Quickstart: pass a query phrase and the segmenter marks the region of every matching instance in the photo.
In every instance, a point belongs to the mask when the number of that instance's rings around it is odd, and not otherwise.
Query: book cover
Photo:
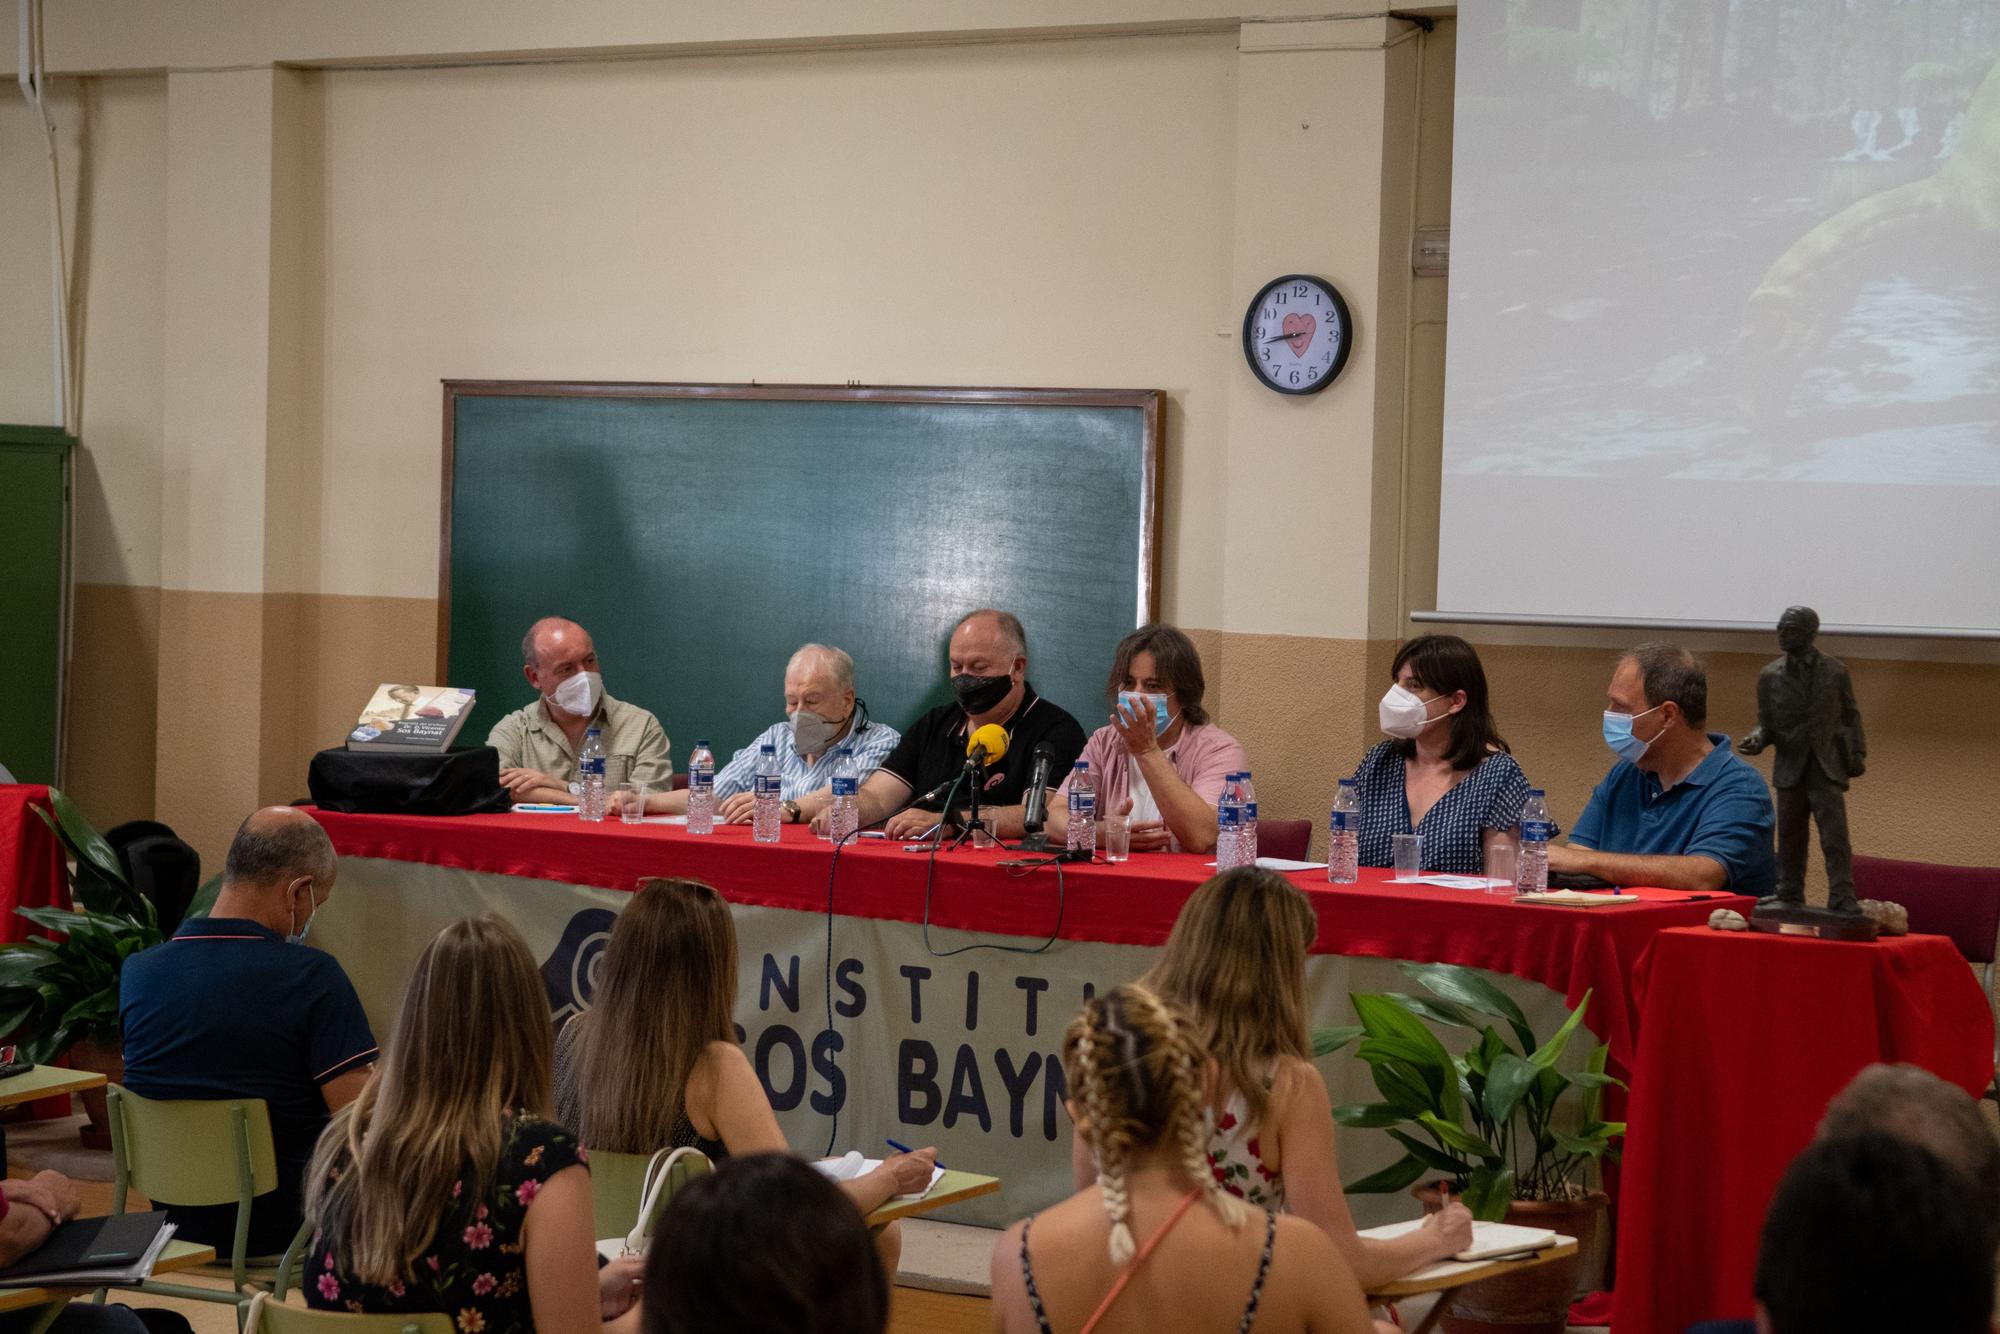
[[[377,688],[347,740],[348,750],[441,753],[451,747],[474,704],[475,691],[462,688],[384,683]]]

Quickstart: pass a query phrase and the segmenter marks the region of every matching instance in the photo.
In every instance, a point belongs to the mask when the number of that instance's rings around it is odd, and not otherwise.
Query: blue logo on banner
[[[540,968],[554,1019],[558,1027],[569,1018],[590,1008],[609,935],[616,918],[609,909],[591,908],[577,912],[569,921],[558,944]]]

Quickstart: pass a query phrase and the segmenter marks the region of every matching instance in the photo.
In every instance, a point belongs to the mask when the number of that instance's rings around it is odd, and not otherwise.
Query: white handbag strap
[[[704,1157],[699,1150],[690,1146],[669,1150],[660,1150],[654,1154],[643,1177],[639,1208],[633,1227],[626,1237],[625,1245],[628,1253],[638,1253],[644,1249],[646,1242],[646,1228],[672,1175],[673,1168],[684,1156]]]

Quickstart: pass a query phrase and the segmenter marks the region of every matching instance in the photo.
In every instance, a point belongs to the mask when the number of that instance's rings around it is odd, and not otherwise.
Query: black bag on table
[[[336,747],[317,752],[309,768],[309,790],[314,804],[322,809],[346,813],[381,813],[431,815],[459,815],[508,810],[512,799],[499,782],[499,757],[494,747],[486,746],[431,754],[401,754],[352,751]]]

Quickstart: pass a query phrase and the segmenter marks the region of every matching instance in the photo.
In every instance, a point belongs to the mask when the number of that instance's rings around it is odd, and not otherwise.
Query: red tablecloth
[[[679,875],[705,880],[734,902],[807,911],[826,911],[831,877],[832,910],[844,916],[923,921],[928,857],[879,840],[863,840],[844,848],[834,869],[831,847],[801,827],[787,826],[778,845],[756,845],[747,826],[726,826],[703,838],[669,825],[584,824],[573,816],[517,813],[449,818],[316,813],[341,855],[418,862],[472,871],[626,890],[648,875]],[[1640,890],[1647,902],[1580,910],[1516,905],[1506,898],[1429,886],[1389,884],[1387,871],[1364,869],[1360,886],[1330,886],[1318,870],[1292,876],[1319,909],[1317,952],[1456,963],[1520,976],[1546,985],[1575,1004],[1588,989],[1595,992],[1588,1021],[1622,1067],[1635,1057],[1636,1012],[1627,993],[1631,970],[1652,936],[1664,927],[1703,922],[1716,907],[1748,908],[1742,896],[1694,897],[1668,890]],[[1214,871],[1196,854],[1140,854],[1121,866],[1067,866],[1011,875],[996,863],[1022,854],[965,848],[937,856],[928,909],[933,925],[1012,936],[1061,938],[1149,946],[1163,943],[1188,895]]]
[[[1862,944],[1780,936],[1679,929],[1660,932],[1640,961],[1634,981],[1642,1018],[1623,1168],[1614,1334],[1678,1334],[1697,1319],[1751,1317],[1753,1276],[1763,1217],[1782,1171],[1811,1138],[1828,1101],[1864,1066],[1877,1061],[1916,1063],[1978,1095],[1993,1076],[1994,1027],[1988,1002],[1969,967],[1947,937],[1912,936]]]
[[[67,902],[65,867],[60,843],[30,807],[48,808],[48,789],[42,785],[0,784],[0,942],[23,941],[34,928],[13,910],[18,907],[43,907]]]

